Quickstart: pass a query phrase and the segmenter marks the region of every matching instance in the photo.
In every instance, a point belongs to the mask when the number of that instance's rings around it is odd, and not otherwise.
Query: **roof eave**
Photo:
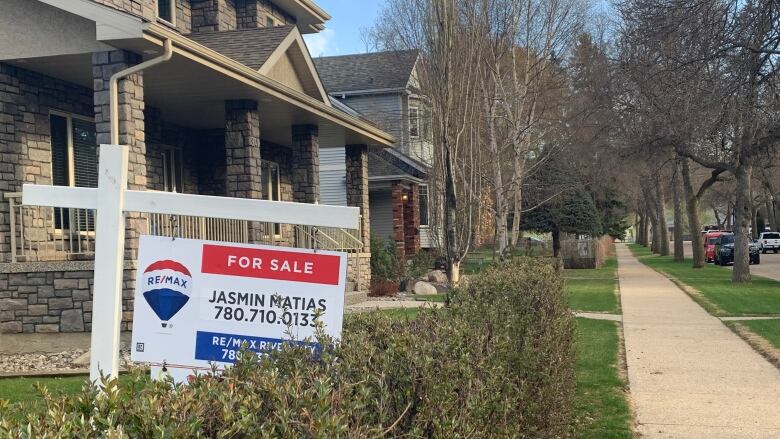
[[[218,68],[243,80],[251,82],[254,86],[280,98],[293,101],[297,105],[306,110],[344,126],[373,140],[379,144],[388,147],[392,146],[396,140],[393,136],[369,124],[302,93],[285,86],[236,61],[191,40],[175,32],[154,23],[147,23],[145,29],[147,39],[157,44],[162,45],[164,39],[170,39],[173,43],[175,52],[186,56],[195,57],[200,61],[213,65]]]

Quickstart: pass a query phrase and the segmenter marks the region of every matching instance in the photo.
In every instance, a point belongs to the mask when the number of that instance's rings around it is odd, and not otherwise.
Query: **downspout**
[[[171,60],[173,53],[173,44],[171,39],[166,39],[164,43],[164,50],[163,54],[159,56],[146,61],[139,64],[120,71],[111,76],[109,88],[110,96],[110,130],[111,144],[115,145],[119,145],[119,126],[118,103],[118,81],[123,78],[146,69],[153,66]]]

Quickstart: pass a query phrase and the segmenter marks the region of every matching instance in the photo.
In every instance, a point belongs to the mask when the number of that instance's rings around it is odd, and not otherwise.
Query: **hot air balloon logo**
[[[189,301],[192,288],[192,278],[188,269],[180,263],[172,260],[162,260],[153,263],[146,268],[143,275],[143,296],[151,308],[160,319],[163,328],[168,327],[168,321],[180,311]]]

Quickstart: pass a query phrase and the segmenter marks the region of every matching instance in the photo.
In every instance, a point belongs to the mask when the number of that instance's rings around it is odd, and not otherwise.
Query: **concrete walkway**
[[[780,438],[780,372],[716,318],[710,315],[670,281],[638,261],[624,245],[618,245],[619,271],[624,333],[630,390],[636,413],[638,432],[646,438]]]

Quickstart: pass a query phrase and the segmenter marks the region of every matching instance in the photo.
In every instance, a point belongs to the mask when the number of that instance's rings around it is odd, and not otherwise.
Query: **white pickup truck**
[[[758,243],[762,253],[766,254],[768,250],[773,250],[774,253],[778,253],[780,250],[780,232],[765,232],[760,235]]]

